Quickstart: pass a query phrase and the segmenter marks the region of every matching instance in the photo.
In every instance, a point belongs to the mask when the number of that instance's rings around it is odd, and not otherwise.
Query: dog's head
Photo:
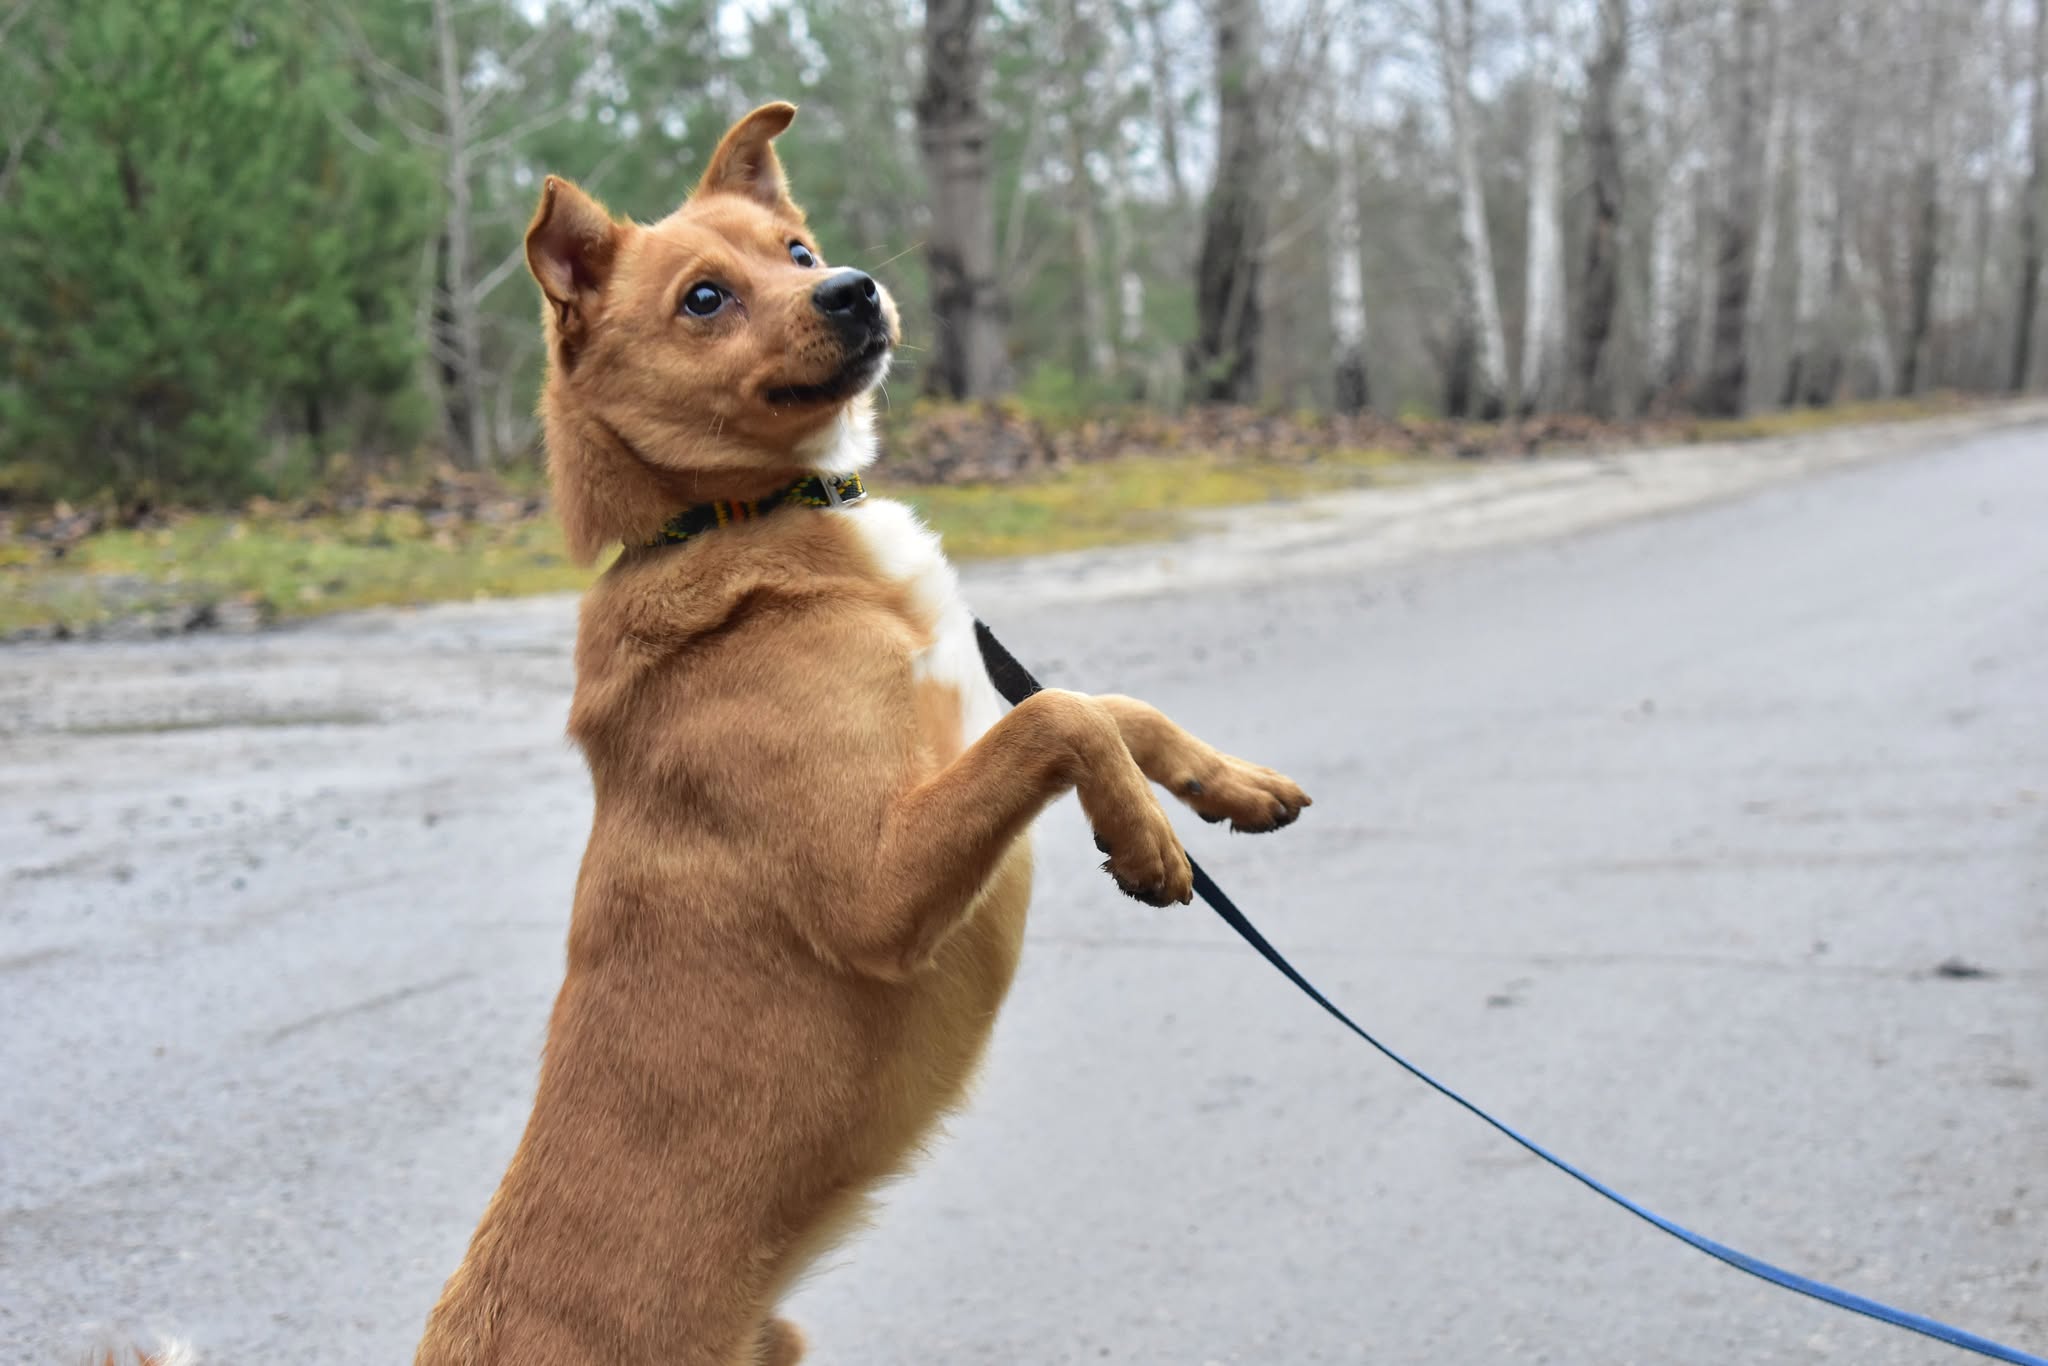
[[[793,105],[773,102],[750,113],[724,134],[698,187],[679,209],[652,225],[616,221],[598,202],[568,181],[550,176],[526,238],[527,260],[545,298],[548,373],[542,403],[556,501],[573,555],[586,562],[611,541],[646,540],[680,505],[708,499],[753,497],[808,469],[849,474],[873,457],[868,391],[884,377],[898,333],[897,309],[884,290],[864,272],[828,267],[793,200],[772,143],[796,115]]]

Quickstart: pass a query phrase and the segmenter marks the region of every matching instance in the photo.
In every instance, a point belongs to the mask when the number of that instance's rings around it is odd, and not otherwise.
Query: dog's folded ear
[[[771,209],[796,212],[788,192],[787,180],[771,141],[788,128],[795,117],[797,107],[786,102],[773,102],[759,107],[734,124],[723,136],[695,192],[699,195],[722,192],[743,195]]]
[[[566,341],[576,341],[575,331],[588,324],[616,257],[621,231],[604,206],[569,181],[550,175],[544,182],[540,203],[524,240],[528,266],[550,304]]]

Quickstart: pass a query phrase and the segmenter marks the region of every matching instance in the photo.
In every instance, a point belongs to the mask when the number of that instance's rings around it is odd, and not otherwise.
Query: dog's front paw
[[[1204,820],[1213,823],[1228,821],[1235,832],[1260,833],[1279,829],[1294,822],[1313,801],[1295,782],[1275,771],[1219,752],[1199,773],[1192,773],[1172,785],[1177,795]]]
[[[1089,812],[1095,828],[1095,846],[1107,856],[1102,866],[1125,894],[1155,907],[1192,901],[1192,871],[1186,854],[1159,804],[1146,791],[1142,801],[1133,801],[1107,812]]]

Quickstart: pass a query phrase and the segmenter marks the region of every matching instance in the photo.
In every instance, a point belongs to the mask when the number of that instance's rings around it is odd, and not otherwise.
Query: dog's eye
[[[704,318],[714,315],[721,309],[727,297],[724,291],[711,284],[701,282],[688,289],[682,297],[681,306],[683,310],[693,316]]]
[[[817,259],[808,247],[799,241],[792,241],[789,245],[789,253],[793,261],[802,268],[815,268],[818,264]]]

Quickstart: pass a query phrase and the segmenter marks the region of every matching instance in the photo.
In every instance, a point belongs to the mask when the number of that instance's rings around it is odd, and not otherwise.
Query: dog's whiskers
[[[925,245],[924,240],[914,243],[871,268],[875,270],[880,270],[913,251],[918,249]]]

